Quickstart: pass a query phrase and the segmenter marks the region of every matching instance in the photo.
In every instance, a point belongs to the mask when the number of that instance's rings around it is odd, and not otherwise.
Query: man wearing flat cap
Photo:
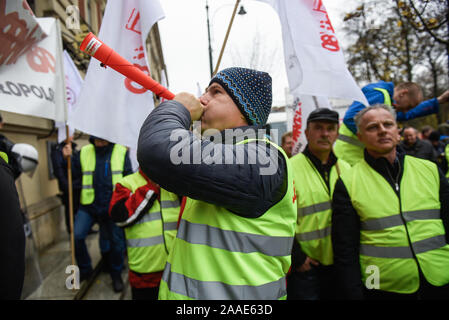
[[[292,172],[286,155],[281,148],[268,140],[263,129],[271,109],[272,99],[271,77],[267,73],[249,69],[235,67],[223,70],[214,76],[205,92],[199,99],[188,93],[179,93],[173,100],[164,102],[152,111],[141,128],[138,144],[138,160],[143,171],[151,180],[170,192],[188,197],[179,225],[178,231],[163,274],[158,299],[200,299],[269,300],[286,298],[286,275],[290,266],[296,216],[296,207]],[[203,138],[199,138],[188,129],[193,121],[200,121]]]
[[[292,157],[290,161],[293,168],[297,201],[297,210],[296,239],[293,246],[292,259],[292,271],[288,279],[288,300],[308,300],[335,299],[334,288],[334,274],[331,236],[331,200],[334,187],[339,175],[350,168],[349,164],[341,160],[338,160],[331,149],[338,135],[339,116],[337,112],[326,108],[319,108],[310,113],[308,118],[305,133],[308,143],[303,152]]]

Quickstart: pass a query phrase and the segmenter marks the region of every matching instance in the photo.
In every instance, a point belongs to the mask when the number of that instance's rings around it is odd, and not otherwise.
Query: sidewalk
[[[70,239],[65,233],[58,242],[40,254],[39,259],[40,270],[43,280],[40,286],[34,292],[21,299],[32,300],[73,300],[79,290],[70,290],[66,288],[66,279],[71,275],[65,273],[67,266],[71,265]],[[100,272],[98,276],[94,281],[82,300],[117,300],[122,299],[127,300],[131,300],[131,292],[128,281],[128,272],[127,265],[125,262],[125,270],[123,270],[122,277],[125,287],[125,292],[122,298],[122,293],[114,293],[112,286],[112,281],[108,273]],[[92,261],[93,269],[98,264],[101,258],[98,241],[99,233],[88,235],[86,242]],[[26,275],[23,292],[26,293],[30,291],[29,284]],[[86,281],[84,281],[80,285],[82,288]]]

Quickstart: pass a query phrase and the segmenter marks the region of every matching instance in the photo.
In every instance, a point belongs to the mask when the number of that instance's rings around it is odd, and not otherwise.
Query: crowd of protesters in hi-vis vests
[[[34,1],[0,0],[0,108],[6,121],[0,116],[0,300],[48,298],[61,288],[64,298],[83,299],[103,271],[102,289],[122,300],[129,291],[132,300],[449,300],[449,93],[444,62],[448,55],[447,19],[448,1],[365,1],[344,17],[347,40],[354,42],[345,54],[324,3],[336,6],[336,0],[255,0],[273,13],[278,34],[268,37],[273,28],[266,15],[254,10],[263,21],[262,41],[247,28],[256,26],[255,19],[235,34],[253,51],[237,55],[250,60],[220,64],[240,1],[235,4],[219,55],[215,57],[210,35],[220,28],[215,12],[228,4],[217,4],[209,22],[209,0],[205,1],[209,47],[210,76],[200,86],[202,57],[200,30],[189,29],[200,19],[197,1],[162,1],[156,0]],[[164,53],[170,54],[170,78],[186,80],[206,89],[198,94],[170,91]],[[24,173],[32,176],[39,164],[38,150],[47,150],[48,169],[42,171],[23,189]],[[45,278],[38,269],[36,283],[27,288],[25,279],[46,255]],[[65,279],[51,288],[54,278],[64,264]],[[286,121],[274,122],[272,112],[284,109]],[[279,79],[277,60],[285,63],[285,79]],[[278,59],[271,49],[284,51],[284,59]],[[70,240],[71,264],[67,263],[69,248],[61,249]],[[158,23],[167,15],[172,17],[159,29]],[[436,120],[439,127],[417,125]],[[33,240],[31,222],[41,238]],[[275,89],[288,80],[288,91]],[[242,5],[238,15],[247,14]],[[58,145],[54,142],[58,127]]]
[[[122,271],[127,260],[132,298],[138,300],[210,299],[237,300],[424,299],[449,298],[449,198],[447,137],[439,131],[419,132],[413,127],[399,128],[398,122],[437,112],[440,105],[449,101],[449,90],[436,98],[424,101],[420,87],[414,83],[375,83],[362,88],[370,105],[354,102],[347,111],[341,124],[338,112],[321,107],[311,112],[306,119],[305,133],[307,144],[302,152],[292,155],[292,136],[290,132],[283,135],[281,146],[275,144],[266,125],[272,102],[272,83],[269,73],[237,67],[220,70],[211,80],[204,94],[199,98],[187,93],[178,93],[173,100],[163,102],[149,114],[140,130],[137,154],[139,169],[133,172],[126,147],[92,136],[89,144],[77,151],[75,143],[62,143],[53,150],[52,160],[62,193],[67,197],[66,160],[71,157],[76,211],[74,223],[75,254],[82,282],[94,272],[85,240],[95,222],[99,224],[99,244],[106,269],[111,275],[113,290],[120,293],[123,289]],[[13,177],[24,159],[7,146],[14,145],[1,136],[1,197],[12,216],[19,205]],[[13,298],[20,294],[23,259],[18,259],[17,267],[2,289],[2,296]],[[2,224],[10,229],[0,234],[11,239],[21,222],[11,220]],[[192,125],[200,124],[199,134],[192,131]],[[23,243],[14,240],[18,254]]]

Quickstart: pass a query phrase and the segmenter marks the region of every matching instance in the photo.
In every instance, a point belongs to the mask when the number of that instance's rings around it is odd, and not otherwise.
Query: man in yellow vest
[[[110,247],[109,254],[104,255],[112,280],[114,291],[119,292],[123,290],[123,282],[121,276],[121,272],[123,268],[125,247],[123,231],[108,217],[109,206],[115,184],[124,176],[132,173],[132,168],[126,148],[118,144],[114,144],[100,138],[91,136],[90,140],[91,144],[84,146],[79,153],[79,161],[73,162],[80,165],[73,168],[74,174],[82,176],[82,187],[79,208],[74,221],[75,255],[80,271],[80,280],[88,279],[92,271],[91,259],[85,241],[89,231],[94,223],[98,222],[100,229],[100,245],[102,253],[106,248],[102,248],[102,239],[109,242]]]
[[[244,68],[233,67],[221,71],[214,76],[204,94],[198,99],[191,94],[181,93],[175,96],[174,100],[164,102],[152,111],[141,128],[138,144],[138,160],[143,171],[152,180],[168,191],[188,197],[178,231],[164,271],[159,292],[159,299],[207,299],[266,300],[286,298],[286,276],[291,263],[291,250],[295,234],[296,208],[292,171],[286,155],[282,149],[269,141],[263,128],[270,112],[272,100],[271,78],[268,73]],[[202,140],[188,129],[192,123],[201,125]]]
[[[449,101],[449,90],[445,91],[440,97],[423,101],[423,95],[422,90],[419,85],[413,82],[406,82],[395,85],[391,82],[378,81],[380,82],[369,84],[361,89],[367,99],[369,106],[380,103],[395,108],[397,115],[396,121],[407,121],[416,118],[438,113],[440,104]],[[334,147],[334,151],[337,157],[348,162],[351,166],[363,159],[363,145],[356,135],[356,127],[354,119],[355,115],[367,106],[355,100],[349,107],[346,112],[339,130],[339,136]]]
[[[111,219],[124,229],[127,246],[129,271],[129,282],[131,286],[133,300],[157,300],[160,282],[170,249],[176,236],[178,218],[180,212],[181,198],[161,188],[146,177],[147,176],[141,170],[130,175],[123,177],[116,185],[111,201],[109,212]]]
[[[332,151],[332,147],[338,135],[339,115],[336,111],[324,108],[320,108],[311,112],[308,118],[305,133],[308,143],[304,151],[294,156],[290,160],[294,173],[296,184],[296,191],[298,214],[296,230],[296,240],[293,245],[292,256],[292,270],[287,280],[288,300],[308,300],[333,299],[337,297],[335,291],[335,280],[331,239],[331,199],[335,183],[341,173],[350,168],[349,164],[341,160],[338,160]]]
[[[341,297],[353,299],[437,299],[449,297],[449,184],[435,163],[406,155],[397,146],[399,138],[394,111],[384,105],[375,105],[362,110],[355,118],[358,131],[357,137],[365,144],[364,159],[343,174],[337,182],[333,196],[332,211],[332,240],[334,252],[334,261],[341,289]]]

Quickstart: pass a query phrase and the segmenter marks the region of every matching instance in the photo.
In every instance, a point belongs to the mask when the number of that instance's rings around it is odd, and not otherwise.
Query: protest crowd
[[[366,85],[348,107],[343,118],[331,107],[315,107],[301,120],[305,145],[295,151],[295,132],[284,133],[278,146],[267,123],[273,100],[273,83],[269,72],[235,66],[222,69],[212,76],[205,90],[199,97],[185,92],[176,93],[145,114],[137,133],[134,150],[99,134],[90,134],[89,143],[79,148],[71,134],[51,150],[51,161],[62,197],[67,235],[73,235],[75,257],[81,283],[91,278],[94,270],[86,239],[98,224],[98,242],[105,271],[110,274],[113,292],[123,292],[125,285],[122,274],[126,266],[133,300],[418,300],[449,299],[449,129],[449,118],[437,128],[428,127],[416,128],[402,123],[437,113],[449,102],[449,90],[427,100],[419,83],[379,81]],[[26,149],[17,148],[6,136],[0,134],[0,195],[2,206],[0,217],[0,238],[2,259],[14,259],[0,267],[0,299],[19,299],[23,284],[24,252],[23,216],[14,180],[37,165]],[[130,152],[136,152],[139,169],[133,170]],[[0,133],[3,122],[0,115]],[[70,162],[70,178],[67,168]]]

